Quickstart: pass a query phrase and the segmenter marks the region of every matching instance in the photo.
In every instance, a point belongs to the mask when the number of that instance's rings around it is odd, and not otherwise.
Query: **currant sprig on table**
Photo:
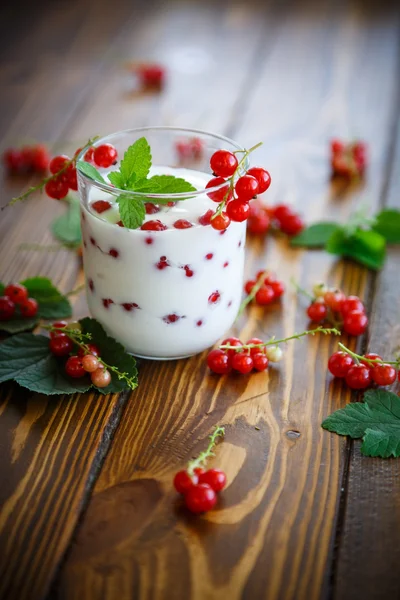
[[[352,351],[343,344],[339,343],[340,350],[334,353],[330,358],[328,362],[328,369],[335,377],[345,379],[347,385],[352,389],[366,389],[372,382],[379,386],[385,386],[393,384],[398,376],[400,381],[400,371],[397,372],[400,366],[400,357],[392,361],[382,359],[377,353],[369,353],[365,355],[360,355]]]
[[[267,270],[261,270],[257,272],[255,279],[248,280],[245,284],[244,289],[247,294],[246,298],[242,302],[239,308],[238,315],[239,317],[247,305],[254,300],[259,305],[264,306],[269,305],[282,297],[285,291],[285,287],[282,281],[277,280],[275,274]]]
[[[301,233],[305,226],[302,218],[289,204],[280,204],[273,206],[267,206],[258,201],[253,201],[250,206],[250,213],[247,222],[247,231],[252,234],[257,235],[264,235],[270,230],[273,232],[280,232],[289,236],[295,236]]]
[[[219,439],[225,435],[225,428],[218,425],[209,437],[209,443],[206,449],[188,463],[187,468],[176,473],[173,482],[175,488],[177,492],[184,495],[184,501],[187,508],[194,513],[202,513],[211,510],[215,505],[217,501],[217,493],[221,491],[226,485],[226,475],[221,469],[212,469],[204,470],[209,458],[215,456],[214,449]]]
[[[211,351],[207,357],[207,364],[211,371],[218,374],[226,374],[233,370],[243,374],[249,374],[253,369],[257,371],[265,371],[268,367],[270,362],[280,362],[283,357],[283,351],[279,346],[291,340],[299,339],[306,336],[313,336],[319,333],[326,335],[332,334],[340,336],[340,332],[334,328],[329,328],[319,327],[312,330],[308,330],[280,339],[273,337],[266,341],[254,337],[249,339],[244,345],[239,338],[231,337],[226,339],[220,344],[218,348]]]

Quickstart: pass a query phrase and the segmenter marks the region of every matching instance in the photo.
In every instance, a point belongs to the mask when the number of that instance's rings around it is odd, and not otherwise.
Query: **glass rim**
[[[104,184],[94,179],[79,169],[78,162],[83,159],[87,149],[82,151],[78,154],[76,163],[79,174],[83,179],[99,189],[114,195],[133,195],[139,198],[165,199],[172,198],[178,200],[183,199],[194,198],[210,191],[211,190],[216,191],[223,188],[226,184],[226,181],[218,185],[189,192],[162,194],[139,192],[123,189],[115,187],[110,184]],[[159,131],[180,132],[188,134],[207,136],[227,143],[239,151],[245,151],[245,148],[226,136],[212,133],[202,130],[182,127],[166,126],[147,126],[144,127],[121,130],[100,138],[93,144],[94,147],[106,143],[110,143],[110,140],[116,136],[125,134]],[[247,170],[249,163],[249,159],[247,156],[243,165],[243,169]],[[215,177],[212,173],[209,177]]]

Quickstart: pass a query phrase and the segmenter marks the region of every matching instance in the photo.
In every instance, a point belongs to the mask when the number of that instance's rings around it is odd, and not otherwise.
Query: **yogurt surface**
[[[138,356],[161,359],[178,358],[195,354],[204,350],[221,338],[234,322],[240,303],[242,290],[246,223],[233,223],[223,232],[216,231],[209,225],[199,225],[199,218],[210,209],[215,210],[217,205],[205,194],[179,202],[172,206],[160,206],[157,212],[146,214],[145,221],[159,220],[168,227],[163,231],[130,230],[118,225],[120,218],[117,205],[112,195],[102,192],[92,185],[82,209],[83,255],[89,310],[110,334],[124,345],[127,350]],[[198,189],[203,189],[210,178],[210,174],[184,169],[153,167],[149,175],[168,174],[184,178]],[[188,220],[193,226],[186,229],[176,229],[173,224],[180,219]],[[95,208],[99,200],[107,201],[112,205],[99,214]]]

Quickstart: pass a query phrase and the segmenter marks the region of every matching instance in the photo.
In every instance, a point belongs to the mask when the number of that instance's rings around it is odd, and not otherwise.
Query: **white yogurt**
[[[198,220],[210,207],[214,211],[217,205],[205,195],[179,202],[174,207],[162,207],[158,213],[146,215],[146,221],[158,219],[169,228],[163,231],[128,230],[115,224],[120,220],[117,206],[113,201],[113,197],[92,187],[89,197],[89,209],[83,207],[82,226],[84,246],[83,255],[89,311],[101,323],[109,334],[122,343],[127,350],[138,356],[161,359],[180,358],[201,352],[221,338],[234,322],[240,303],[242,290],[246,223],[232,223],[223,234],[209,226],[199,225]],[[196,171],[156,167],[149,175],[165,173],[185,178],[198,189],[203,189],[211,175]],[[113,207],[98,215],[90,206],[99,199],[107,199]],[[185,219],[194,224],[190,229],[175,229],[172,224],[178,219]]]

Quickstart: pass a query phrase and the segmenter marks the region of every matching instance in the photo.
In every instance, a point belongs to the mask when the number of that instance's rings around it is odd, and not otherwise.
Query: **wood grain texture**
[[[59,598],[217,599],[221,598],[316,599],[330,597],[330,571],[347,449],[344,439],[323,432],[319,425],[325,416],[350,400],[350,394],[339,382],[331,383],[326,377],[326,361],[336,342],[319,338],[288,346],[283,364],[266,374],[220,378],[207,373],[204,355],[175,363],[142,363],[139,388],[130,399],[57,585]],[[272,169],[274,185],[268,198],[274,201],[292,200],[312,221],[329,216],[345,221],[364,196],[376,208],[384,181],[392,127],[393,104],[396,82],[398,33],[396,15],[369,2],[337,6],[336,2],[290,4],[290,11],[269,10],[264,17],[271,34],[262,41],[241,34],[242,48],[253,42],[255,51],[240,95],[218,114],[218,129],[249,145],[262,138],[265,143],[256,160]],[[321,278],[370,300],[373,292],[373,279],[365,270],[351,263],[339,262],[323,253],[292,250],[280,239],[250,242],[247,261],[248,274],[265,265],[278,270],[287,283],[292,275],[306,286]],[[181,508],[171,487],[172,474],[203,447],[208,433],[216,423],[227,425],[226,441],[218,450],[218,465],[227,471],[229,483],[217,510],[199,518],[190,518]],[[351,138],[355,129],[372,147],[372,161],[365,189],[346,189],[338,184],[328,186],[326,142],[333,134]],[[233,331],[245,339],[253,334],[289,334],[306,326],[302,301],[287,293],[282,310],[252,308]],[[194,81],[189,92],[194,116],[201,128],[215,128],[216,112],[200,114],[206,99]],[[180,94],[171,86],[161,100],[158,114],[170,116],[169,124],[187,124],[190,114],[179,115],[171,110]],[[93,129],[101,105],[110,95],[118,103],[111,86],[106,98],[93,105],[89,118],[83,113],[81,126]],[[139,102],[140,120],[153,118]],[[173,43],[165,29],[163,41],[166,49]],[[219,83],[210,76],[208,90]],[[222,53],[226,42],[219,30]],[[208,26],[206,42],[214,39]],[[263,17],[255,12],[259,27]],[[231,56],[224,65],[229,72]],[[246,6],[246,19],[253,13]]]

